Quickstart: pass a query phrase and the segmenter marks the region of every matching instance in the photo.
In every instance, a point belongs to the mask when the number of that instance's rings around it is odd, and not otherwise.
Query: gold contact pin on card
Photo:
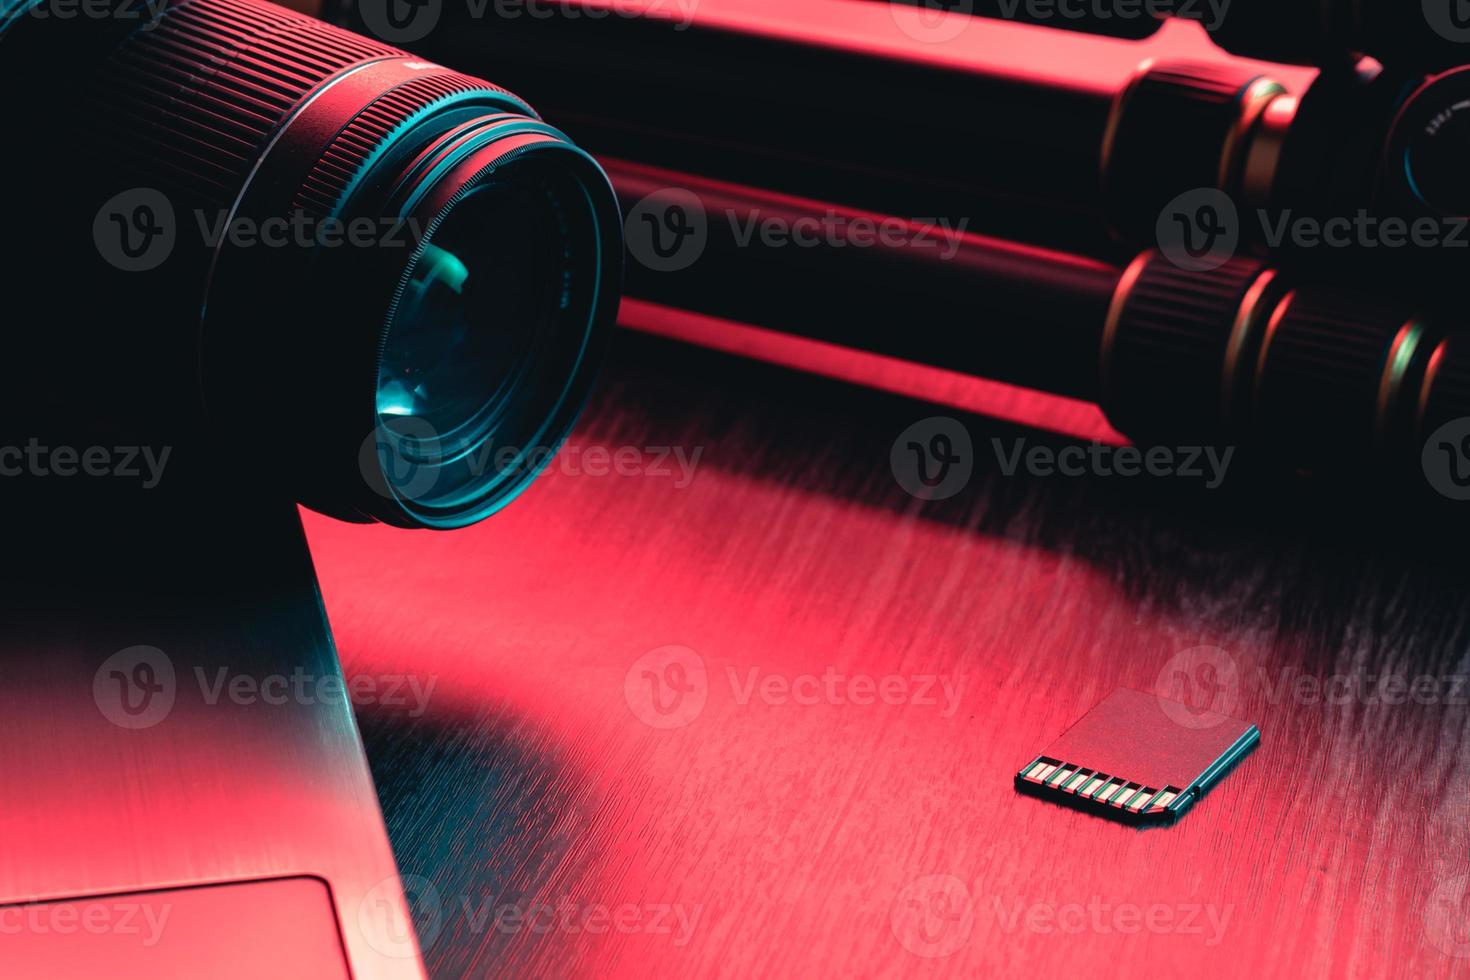
[[[1224,717],[1205,734],[1191,740],[1178,739],[1166,712],[1160,713],[1160,698],[1154,693],[1121,688],[1114,691],[1017,772],[1013,781],[1018,791],[1131,824],[1171,823],[1194,805],[1205,792],[1260,742],[1260,732],[1253,724]],[[1112,775],[1089,764],[1097,761],[1121,769],[1124,775]],[[1131,753],[1136,757],[1136,765],[1128,761]]]

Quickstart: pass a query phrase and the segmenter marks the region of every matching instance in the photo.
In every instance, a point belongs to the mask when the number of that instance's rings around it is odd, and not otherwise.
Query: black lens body
[[[0,170],[20,212],[6,253],[12,300],[12,372],[1,398],[7,435],[158,443],[214,451],[265,493],[291,496],[334,516],[414,527],[454,528],[482,518],[515,497],[564,438],[587,394],[620,298],[622,229],[612,189],[594,161],[505,90],[281,8],[251,0],[186,0],[150,8],[126,1],[66,19],[35,3],[11,9],[0,32],[0,84],[11,141]]]

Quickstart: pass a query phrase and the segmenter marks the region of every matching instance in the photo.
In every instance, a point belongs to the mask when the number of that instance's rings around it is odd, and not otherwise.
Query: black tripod
[[[904,34],[891,7],[826,0],[832,15],[777,29],[729,11],[679,25],[653,7],[647,16],[509,18],[488,23],[449,3],[417,49],[452,66],[488,68],[556,110],[609,164],[629,221],[629,294],[646,301],[837,342],[1099,402],[1117,427],[1138,441],[1226,442],[1259,451],[1287,469],[1393,470],[1422,485],[1424,461],[1470,436],[1470,345],[1453,302],[1470,236],[1466,231],[1470,69],[1441,70],[1459,48],[1406,5],[1381,5],[1368,16],[1312,20],[1317,4],[1236,4],[1212,37],[1234,52],[1316,63],[1317,76],[1224,56],[1174,62],[1151,40],[1132,48],[1057,31],[1042,43],[1032,31],[978,19],[964,23],[968,39],[946,47]],[[917,233],[857,247],[839,234],[808,248],[745,231],[776,215],[784,227],[899,221],[921,228],[965,227],[950,256]],[[1006,46],[1024,41],[1052,57],[1018,66]],[[1106,57],[1137,66],[1084,73],[1073,66]]]

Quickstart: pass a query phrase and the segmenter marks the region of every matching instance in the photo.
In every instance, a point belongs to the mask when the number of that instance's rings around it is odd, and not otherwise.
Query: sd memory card
[[[1017,790],[1129,823],[1170,823],[1177,819],[1261,741],[1257,726],[1214,712],[1204,712],[1142,692],[1118,688],[1015,775]]]

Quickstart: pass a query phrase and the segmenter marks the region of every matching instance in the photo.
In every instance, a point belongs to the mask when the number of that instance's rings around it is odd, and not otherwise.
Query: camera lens
[[[1387,203],[1437,217],[1461,217],[1470,215],[1470,195],[1466,192],[1464,178],[1470,159],[1470,69],[1458,69],[1429,79],[1406,101],[1394,123],[1385,160],[1383,191]]]
[[[11,124],[31,150],[3,164],[7,186],[72,188],[35,205],[29,254],[49,254],[32,283],[58,296],[57,315],[83,343],[36,340],[44,381],[19,401],[150,431],[185,429],[263,459],[270,486],[332,516],[412,527],[453,528],[477,521],[514,499],[553,454],[583,405],[616,311],[621,280],[621,218],[609,181],[592,159],[511,92],[296,13],[257,0],[191,0],[147,6],[116,0],[90,5],[88,16],[61,18],[31,0],[0,17],[0,87]],[[77,242],[77,228],[92,228],[95,241]]]
[[[585,301],[578,298],[578,278],[598,263],[596,231],[567,206],[566,194],[576,189],[545,184],[543,176],[519,173],[513,162],[485,183],[466,188],[444,220],[429,232],[401,281],[390,310],[377,375],[376,408],[386,484],[393,496],[426,523],[490,493],[507,500],[550,456],[581,399],[580,384],[588,357]]]
[[[471,194],[424,245],[402,284],[390,321],[379,372],[377,411],[385,421],[404,418],[418,419],[459,444],[475,441],[493,424],[493,409],[505,388],[514,393],[535,344],[543,302],[535,277],[544,260],[523,249],[539,237],[534,204],[514,187],[488,185]]]

